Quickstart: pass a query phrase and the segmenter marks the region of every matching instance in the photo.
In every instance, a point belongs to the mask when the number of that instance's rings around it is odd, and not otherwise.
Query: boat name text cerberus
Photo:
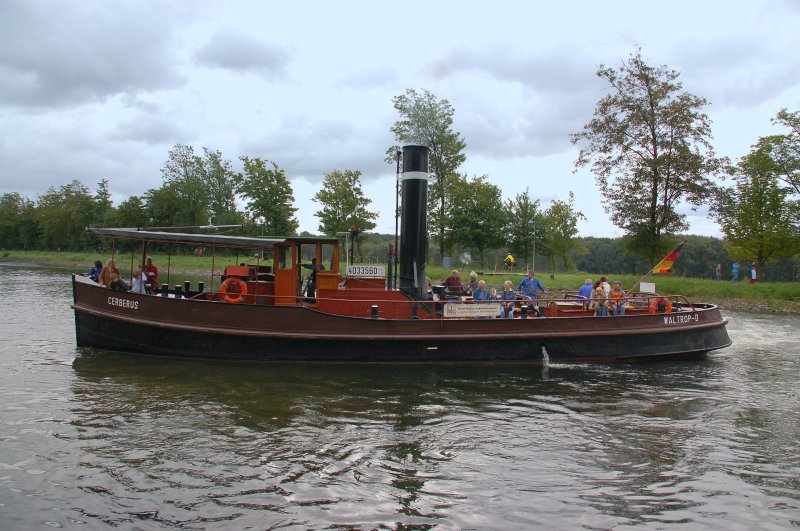
[[[114,306],[125,308],[130,308],[138,311],[138,305],[140,304],[136,301],[114,297],[108,297],[108,304]]]

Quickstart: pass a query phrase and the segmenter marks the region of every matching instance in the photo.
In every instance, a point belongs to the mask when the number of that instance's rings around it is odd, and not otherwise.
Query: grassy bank
[[[656,283],[657,292],[666,293],[679,293],[694,301],[714,302],[727,309],[765,311],[800,314],[800,283],[772,282],[748,283],[674,277],[663,275],[656,275],[647,280]],[[105,261],[110,257],[89,253],[22,251],[1,251],[0,261],[29,263],[71,268],[76,272],[88,272],[95,259]],[[166,271],[167,263],[174,274],[180,273],[192,277],[201,277],[211,272],[212,256],[199,257],[190,255],[166,255],[152,254],[153,261],[161,271]],[[540,270],[536,275],[548,290],[577,290],[588,277],[596,281],[600,276],[584,273],[556,273],[552,276]],[[516,285],[522,277],[521,273],[510,274],[486,272],[479,275],[488,285],[501,288],[504,280],[512,280]],[[641,276],[608,274],[609,281],[619,280],[625,289],[630,289]],[[219,270],[227,264],[233,264],[244,261],[243,257],[231,256],[217,256],[214,262],[215,269]],[[451,274],[449,270],[429,266],[426,271],[436,284]],[[118,264],[124,273],[130,269],[131,257],[129,253],[117,255]],[[469,270],[462,272],[462,280],[468,281]],[[141,259],[137,254],[134,261]]]

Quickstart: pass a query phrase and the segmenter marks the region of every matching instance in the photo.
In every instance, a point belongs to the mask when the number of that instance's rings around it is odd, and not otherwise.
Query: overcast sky
[[[649,64],[679,70],[685,90],[709,100],[716,152],[736,160],[761,136],[781,131],[769,122],[780,108],[800,110],[800,0],[651,1],[475,2],[470,1],[330,2],[107,0],[1,0],[0,11],[0,193],[15,191],[34,199],[51,185],[60,186],[77,178],[93,190],[102,178],[108,179],[115,203],[161,185],[161,170],[172,146],[179,143],[221,151],[239,169],[238,156],[269,158],[285,170],[293,186],[301,229],[318,232],[317,205],[309,199],[319,188],[324,174],[333,170],[361,170],[364,190],[380,215],[377,232],[394,233],[394,166],[383,161],[386,148],[394,143],[389,130],[398,117],[390,101],[408,88],[426,89],[454,105],[455,127],[467,142],[465,172],[470,176],[487,174],[509,199],[526,189],[546,207],[552,199],[566,200],[570,190],[589,221],[579,224],[581,235],[617,236],[623,233],[607,221],[593,177],[587,170],[572,174],[576,152],[568,138],[589,120],[605,87],[595,75],[598,65],[617,66],[639,46]],[[691,233],[718,235],[717,225],[700,212],[691,216]]]

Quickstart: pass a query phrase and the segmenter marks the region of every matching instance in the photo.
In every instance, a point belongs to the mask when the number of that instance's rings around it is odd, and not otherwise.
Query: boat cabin
[[[139,253],[143,264],[147,253],[148,244],[167,244],[169,257],[177,245],[211,247],[212,260],[209,284],[197,283],[197,290],[188,285],[181,286],[180,295],[188,298],[235,303],[290,305],[314,303],[314,293],[308,293],[309,284],[317,290],[336,290],[340,281],[340,248],[338,239],[310,237],[261,238],[208,234],[181,234],[155,230],[137,229],[91,228],[92,234],[112,238],[112,255],[117,256],[117,250],[123,248],[122,240],[132,241],[131,254],[131,267],[133,271]],[[170,293],[168,268],[165,285],[160,278],[162,293]],[[220,261],[231,261],[235,263],[218,266]]]

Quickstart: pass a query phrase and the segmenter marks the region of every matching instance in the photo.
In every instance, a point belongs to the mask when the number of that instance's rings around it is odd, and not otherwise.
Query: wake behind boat
[[[211,248],[214,257],[256,256],[242,265],[226,265],[217,272],[213,264],[208,288],[202,283],[169,286],[163,283],[156,295],[112,290],[78,274],[72,276],[77,345],[170,356],[259,360],[359,360],[382,361],[460,360],[599,361],[658,358],[695,355],[725,347],[731,343],[718,307],[711,304],[693,304],[682,297],[639,294],[629,297],[626,315],[614,318],[594,316],[583,301],[567,294],[534,301],[519,297],[512,303],[513,319],[496,318],[503,310],[504,301],[474,301],[470,296],[447,297],[441,288],[429,294],[425,285],[428,150],[419,146],[403,147],[402,213],[398,289],[392,288],[391,262],[386,276],[383,266],[356,266],[340,271],[343,248],[339,239],[322,237],[257,238],[134,229],[88,228],[96,236],[112,238],[112,253],[118,241],[132,241],[140,243],[143,260],[149,244],[185,245],[194,248]]]

